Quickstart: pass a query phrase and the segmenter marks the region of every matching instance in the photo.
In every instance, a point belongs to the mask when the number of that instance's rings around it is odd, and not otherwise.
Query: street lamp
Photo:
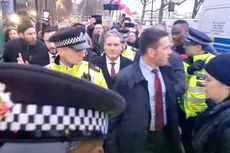
[[[59,19],[59,15],[58,10],[59,8],[64,9],[64,4],[63,6],[62,0],[57,0],[56,3],[56,10],[57,22]]]
[[[153,25],[153,0],[152,0],[152,4],[151,13],[151,25]]]
[[[9,16],[10,21],[16,24],[17,24],[21,21],[20,20],[17,14],[13,14]]]
[[[32,16],[36,16],[37,14],[37,13],[34,9],[31,13]]]

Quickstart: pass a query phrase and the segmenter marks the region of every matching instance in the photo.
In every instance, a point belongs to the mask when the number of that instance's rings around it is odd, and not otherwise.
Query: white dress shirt
[[[111,72],[112,64],[110,63],[115,63],[114,67],[115,71],[115,75],[116,74],[119,72],[120,68],[120,56],[118,57],[116,61],[111,61],[106,55],[106,58],[107,68],[110,75],[111,77]]]
[[[56,55],[54,55],[48,52],[49,56],[49,58],[50,64],[54,62],[55,58],[53,58],[54,56],[57,57],[57,53]]]

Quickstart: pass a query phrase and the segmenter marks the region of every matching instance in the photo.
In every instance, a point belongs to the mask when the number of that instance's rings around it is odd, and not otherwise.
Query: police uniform
[[[206,100],[206,96],[203,84],[205,78],[205,74],[204,65],[210,61],[215,56],[206,51],[205,52],[205,53],[201,55],[195,55],[185,60],[184,59],[184,64],[186,76],[187,90],[184,96],[184,100],[182,104],[182,107],[186,114],[186,118],[197,116],[197,112],[201,112],[205,110],[207,106],[205,102]],[[204,33],[195,29],[191,28],[189,30],[189,35],[183,40],[184,44],[191,45],[209,45],[212,41],[212,39]],[[191,67],[189,66],[197,62],[199,62],[203,63],[202,66],[201,70],[197,71],[191,71]]]
[[[103,87],[107,88],[107,85],[103,75],[102,72],[99,67],[96,66],[85,61],[82,61],[82,64],[78,65],[73,65],[73,67],[69,68],[63,64],[61,64],[62,62],[62,57],[59,55],[55,60],[55,62],[46,66],[46,68],[63,72],[74,76],[79,78],[83,78]],[[68,27],[70,28],[65,28],[58,31],[52,36],[48,39],[52,42],[54,42],[57,48],[66,47],[70,47],[76,50],[76,52],[79,51],[87,49],[91,47],[86,43],[85,36],[85,32],[84,28],[78,27]]]
[[[181,126],[183,132],[182,133],[182,141],[184,144],[186,151],[186,152],[191,153],[193,152],[193,148],[191,142],[191,136],[194,124],[197,114],[197,113],[202,112],[207,108],[206,99],[206,95],[205,90],[203,86],[203,83],[205,79],[205,71],[204,66],[215,56],[206,51],[204,52],[206,53],[199,55],[195,55],[184,60],[184,66],[186,77],[186,89],[185,93],[183,97],[179,102],[181,109],[179,114],[180,118]],[[186,45],[204,45],[202,46],[209,45],[212,41],[212,39],[204,33],[195,29],[191,28],[189,28],[189,35],[182,41]]]
[[[121,52],[121,55],[124,57],[128,58],[133,61],[134,61],[136,55],[136,51],[135,53],[134,48],[128,45],[127,45],[126,49]],[[122,37],[122,41],[120,42],[124,43],[127,42],[127,38],[129,30],[124,29],[120,29],[119,32],[121,33]]]
[[[0,153],[72,153],[80,145],[87,140],[103,141],[108,131],[108,119],[116,117],[125,109],[125,103],[122,97],[111,91],[95,85],[87,81],[62,73],[45,69],[41,67],[31,65],[27,66],[15,64],[0,64],[0,92],[0,140],[3,144],[0,149]]]

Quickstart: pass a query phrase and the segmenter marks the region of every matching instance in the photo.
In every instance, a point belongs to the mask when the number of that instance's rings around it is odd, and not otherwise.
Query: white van
[[[211,37],[212,37],[214,43],[213,44],[214,48],[216,49],[218,53],[223,53],[230,52],[230,0],[205,0],[201,11],[200,19],[198,25],[198,29],[204,32],[210,36]]]

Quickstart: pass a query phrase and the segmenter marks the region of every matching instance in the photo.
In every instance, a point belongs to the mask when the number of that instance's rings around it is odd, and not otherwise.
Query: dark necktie
[[[153,72],[155,75],[155,86],[154,84],[155,88],[155,127],[157,131],[161,131],[163,129],[164,125],[164,117],[163,102],[162,91],[161,84],[159,76],[158,71],[157,69],[154,69]]]
[[[109,64],[111,64],[111,77],[115,77],[116,72],[115,71],[115,67],[114,69],[115,63],[113,62]]]
[[[57,58],[55,57],[57,56],[52,56],[53,59]]]

